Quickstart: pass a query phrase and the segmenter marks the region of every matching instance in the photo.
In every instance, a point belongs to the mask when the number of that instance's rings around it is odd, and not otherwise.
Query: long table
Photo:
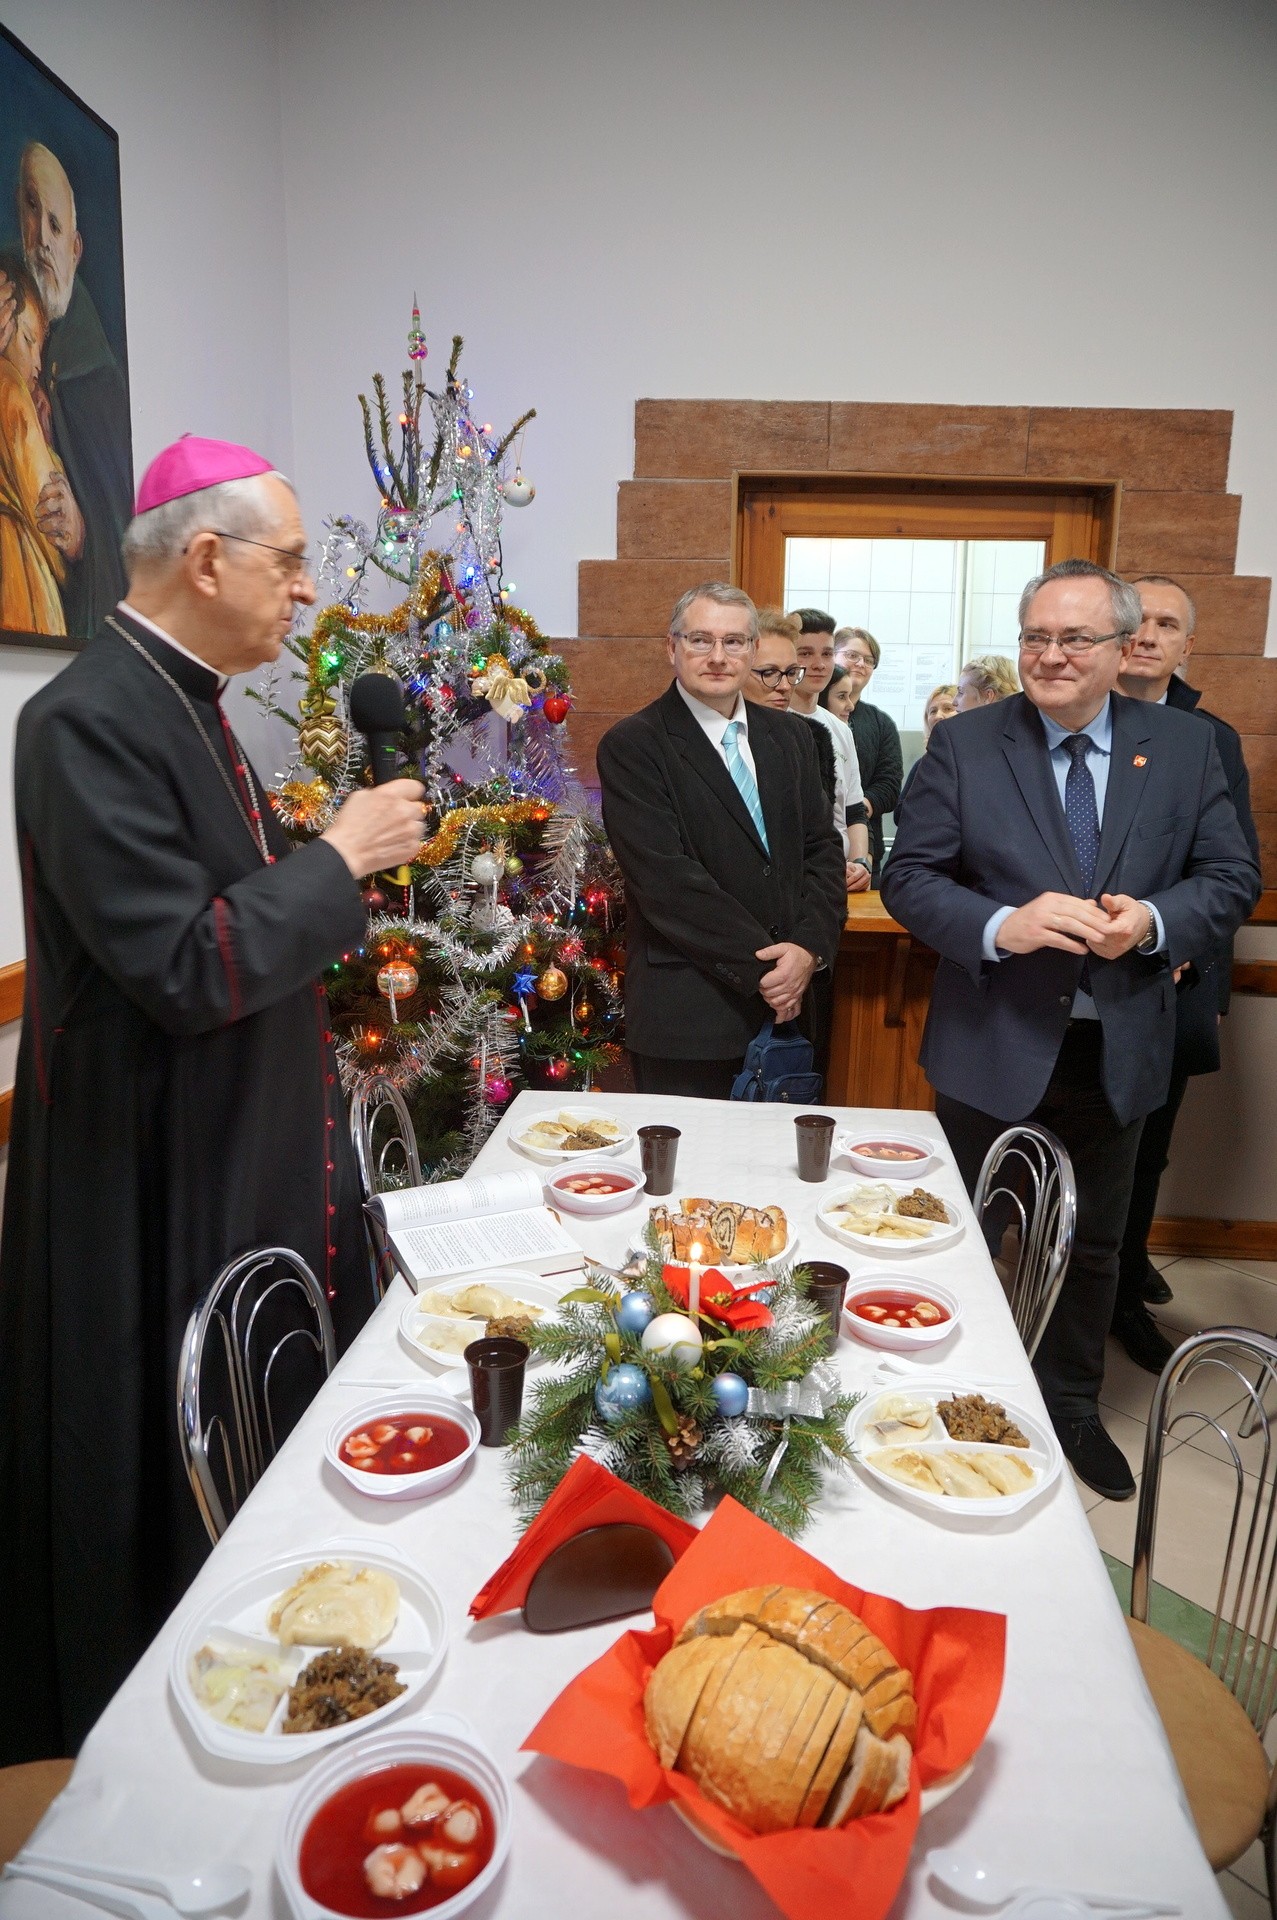
[[[532,1638],[516,1613],[473,1624],[467,1604],[517,1540],[501,1450],[482,1448],[459,1483],[427,1503],[369,1503],[322,1464],[323,1435],[342,1407],[369,1398],[369,1380],[396,1386],[425,1377],[396,1337],[407,1286],[398,1279],[211,1555],[196,1584],[90,1732],[71,1782],[39,1834],[50,1849],[107,1863],[191,1867],[211,1858],[242,1860],[255,1875],[250,1913],[283,1917],[287,1910],[271,1869],[277,1830],[299,1776],[214,1762],[194,1743],[169,1696],[166,1673],[185,1614],[270,1557],[315,1549],[336,1536],[392,1540],[427,1573],[444,1598],[452,1637],[439,1679],[417,1711],[456,1710],[470,1717],[514,1782],[515,1834],[511,1857],[495,1889],[473,1910],[478,1920],[561,1920],[561,1916],[775,1920],[776,1910],[742,1868],[709,1852],[666,1807],[634,1813],[615,1782],[519,1751],[522,1740],[566,1682],[634,1621]],[[920,1866],[928,1846],[959,1845],[1019,1881],[1170,1899],[1194,1920],[1227,1914],[1184,1803],[1171,1755],[1137,1665],[1118,1604],[1067,1470],[1048,1494],[1020,1516],[981,1527],[938,1521],[877,1492],[852,1469],[831,1480],[802,1544],[846,1579],[917,1607],[959,1603],[1008,1615],[1006,1682],[994,1722],[968,1782],[924,1819],[892,1920],[952,1915]],[[816,1209],[833,1187],[798,1182],[791,1109],[610,1094],[598,1103],[634,1125],[661,1119],[682,1128],[676,1191],[783,1206],[799,1231],[799,1254],[858,1265],[816,1226]],[[839,1111],[838,1120],[885,1132],[895,1125],[935,1138],[946,1158],[925,1183],[964,1209],[968,1230],[952,1248],[895,1262],[902,1274],[945,1282],[962,1296],[961,1325],[930,1363],[937,1376],[998,1383],[1029,1411],[1042,1409],[1035,1383],[934,1114]],[[561,1105],[561,1095],[521,1093],[478,1158],[477,1170],[529,1164],[509,1142],[536,1111]],[[588,1253],[615,1264],[645,1216],[640,1207],[598,1222],[563,1216]],[[86,1910],[46,1890],[11,1880],[0,1885],[4,1920],[50,1920]],[[836,1357],[848,1384],[869,1384],[882,1355],[844,1337]]]

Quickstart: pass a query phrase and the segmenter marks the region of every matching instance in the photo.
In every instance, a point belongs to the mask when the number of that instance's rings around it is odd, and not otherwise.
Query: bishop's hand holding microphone
[[[351,725],[365,735],[374,785],[350,793],[323,836],[342,856],[355,879],[402,865],[414,858],[422,842],[424,787],[418,780],[397,776],[399,740],[406,726],[403,694],[398,682],[386,674],[366,673],[354,680],[350,696]]]

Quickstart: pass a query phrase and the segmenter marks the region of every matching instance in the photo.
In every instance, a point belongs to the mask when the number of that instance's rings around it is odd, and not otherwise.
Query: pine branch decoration
[[[612,1276],[600,1269],[588,1269],[585,1284],[566,1298],[556,1318],[533,1328],[527,1338],[551,1367],[532,1388],[512,1438],[508,1472],[511,1491],[522,1521],[530,1522],[580,1454],[590,1456],[668,1510],[690,1518],[707,1499],[729,1495],[792,1537],[805,1528],[828,1471],[840,1469],[852,1456],[845,1423],[859,1396],[838,1393],[813,1417],[782,1419],[748,1412],[732,1420],[722,1417],[714,1391],[715,1376],[730,1371],[766,1393],[803,1380],[823,1357],[827,1326],[807,1300],[804,1268],[777,1270],[771,1295],[772,1326],[735,1332],[706,1314],[699,1321],[705,1342],[701,1366],[685,1371],[666,1356],[645,1352],[638,1337],[617,1325],[621,1295]],[[606,1425],[596,1407],[595,1390],[618,1363],[641,1368],[652,1396]],[[664,1284],[662,1258],[651,1248],[644,1272],[633,1284],[648,1296],[655,1314],[686,1311]]]

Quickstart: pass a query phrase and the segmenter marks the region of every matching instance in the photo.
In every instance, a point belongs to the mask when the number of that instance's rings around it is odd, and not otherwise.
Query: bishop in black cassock
[[[192,1307],[229,1258],[263,1245],[295,1248],[327,1286],[341,1346],[372,1307],[369,1264],[321,970],[363,937],[364,911],[347,849],[326,838],[291,852],[219,707],[220,675],[125,603],[72,663],[22,710],[16,742],[16,809],[27,928],[27,986],[0,1261],[0,1614],[10,1658],[0,1730],[0,1764],[72,1751],[188,1584],[209,1548],[179,1448],[174,1409],[179,1346]],[[209,563],[243,600],[277,548],[208,534]],[[276,653],[293,599],[314,597],[300,565],[281,599]],[[263,483],[289,502],[302,545],[292,492],[274,475]],[[287,544],[269,520],[261,540]]]

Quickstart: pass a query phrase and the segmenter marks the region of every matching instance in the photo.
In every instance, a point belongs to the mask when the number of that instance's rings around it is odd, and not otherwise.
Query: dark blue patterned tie
[[[1083,897],[1090,897],[1098,858],[1100,831],[1095,785],[1086,757],[1090,741],[1086,732],[1068,736],[1062,743],[1071,760],[1066,776],[1064,800],[1066,822],[1081,874]],[[1080,990],[1090,995],[1089,960],[1083,966],[1079,982]]]

